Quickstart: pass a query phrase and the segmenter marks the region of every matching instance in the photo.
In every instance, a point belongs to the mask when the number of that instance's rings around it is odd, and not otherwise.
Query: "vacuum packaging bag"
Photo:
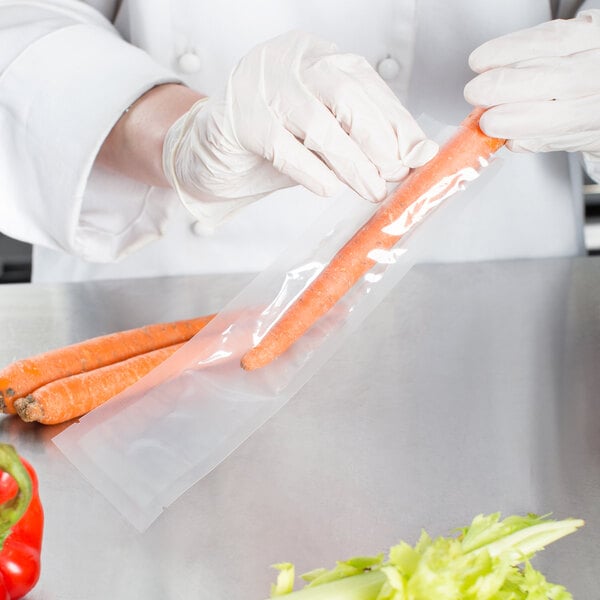
[[[471,118],[443,145],[438,156],[398,185],[381,205],[370,204],[348,191],[267,270],[259,275],[198,334],[150,374],[55,437],[54,442],[83,475],[140,531],[148,527],[159,514],[185,491],[212,470],[295,395],[388,293],[435,246],[446,243],[443,225],[452,222],[453,215],[468,209],[469,202],[484,201],[481,182],[471,185],[451,203],[444,202],[478,176],[502,142],[490,143]]]

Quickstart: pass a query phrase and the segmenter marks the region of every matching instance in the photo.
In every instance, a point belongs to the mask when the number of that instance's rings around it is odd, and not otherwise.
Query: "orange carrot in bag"
[[[87,340],[17,361],[0,370],[0,412],[15,414],[14,401],[53,381],[69,376],[93,370],[147,352],[189,340],[215,316],[209,315],[196,318],[167,323],[161,323],[95,337]]]
[[[279,319],[256,346],[244,354],[240,365],[247,370],[253,370],[265,366],[283,353],[305,333],[317,320],[328,312],[376,263],[371,254],[375,250],[390,250],[412,226],[444,199],[462,180],[468,171],[478,171],[488,158],[505,144],[505,140],[492,138],[484,134],[479,127],[479,121],[484,109],[477,108],[462,122],[458,130],[433,159],[410,174],[373,215],[341,249],[319,275]]]
[[[62,423],[80,416],[106,402],[136,382],[169,357],[186,342],[182,342],[145,353],[89,371],[55,380],[14,401],[14,408],[22,420],[29,422],[35,421],[48,425]]]

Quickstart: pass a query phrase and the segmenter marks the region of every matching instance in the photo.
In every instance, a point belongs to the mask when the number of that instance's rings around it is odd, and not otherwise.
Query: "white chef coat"
[[[337,43],[341,50],[364,55],[415,115],[423,114],[442,123],[456,124],[472,109],[462,98],[463,85],[473,76],[466,63],[469,52],[488,39],[551,19],[551,2],[544,0],[506,0],[483,3],[477,0],[261,0],[223,0],[208,2],[193,0],[44,0],[0,0],[0,195],[0,231],[34,244],[33,281],[60,281],[192,273],[261,271],[331,203],[299,187],[277,192],[238,212],[216,231],[208,235],[170,190],[150,187],[94,166],[94,159],[108,132],[126,108],[145,91],[161,83],[181,81],[208,95],[219,89],[238,60],[257,43],[292,29],[305,30]],[[432,260],[451,261],[574,255],[583,252],[581,183],[565,153],[518,155],[505,151],[502,170],[485,189],[484,197],[451,225],[454,243],[433,251]]]

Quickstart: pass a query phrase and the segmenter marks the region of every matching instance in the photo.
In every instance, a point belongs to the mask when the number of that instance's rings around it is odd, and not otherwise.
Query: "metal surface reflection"
[[[24,425],[11,418],[0,418],[0,439],[14,443],[37,466],[47,513],[43,577],[30,599],[178,598],[266,598],[274,575],[268,565],[285,560],[295,561],[300,572],[352,555],[376,553],[402,538],[414,540],[423,526],[435,534],[468,522],[476,512],[553,512],[556,517],[577,516],[587,520],[584,530],[546,550],[538,564],[550,578],[568,586],[576,598],[595,598],[600,548],[600,371],[600,261],[588,258],[426,267],[415,268],[333,359],[272,419],[212,473],[173,504],[144,535],[136,533],[66,461],[49,440],[65,426],[47,428]],[[6,286],[0,289],[0,318],[6,338],[0,352],[2,363],[54,346],[151,321],[175,319],[213,311],[230,299],[248,278],[212,277],[147,280],[44,286]]]

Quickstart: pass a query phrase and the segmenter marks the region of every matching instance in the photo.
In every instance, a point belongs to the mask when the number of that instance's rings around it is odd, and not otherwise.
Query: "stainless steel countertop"
[[[43,574],[30,600],[209,599],[263,600],[268,597],[274,562],[293,561],[300,573],[352,555],[382,552],[401,538],[414,542],[422,526],[432,534],[446,534],[481,512],[523,513],[527,511],[585,518],[586,528],[544,551],[535,564],[552,580],[567,585],[578,600],[598,598],[600,547],[600,259],[586,258],[422,267],[413,270],[348,343],[291,402],[214,471],[175,502],[143,535],[137,532],[76,471],[50,440],[65,427],[32,427],[13,418],[0,418],[0,439],[15,444],[37,468],[46,515]],[[54,285],[10,285],[0,287],[0,364],[74,341],[151,322],[189,317],[218,309],[243,286],[248,277],[208,276]]]

